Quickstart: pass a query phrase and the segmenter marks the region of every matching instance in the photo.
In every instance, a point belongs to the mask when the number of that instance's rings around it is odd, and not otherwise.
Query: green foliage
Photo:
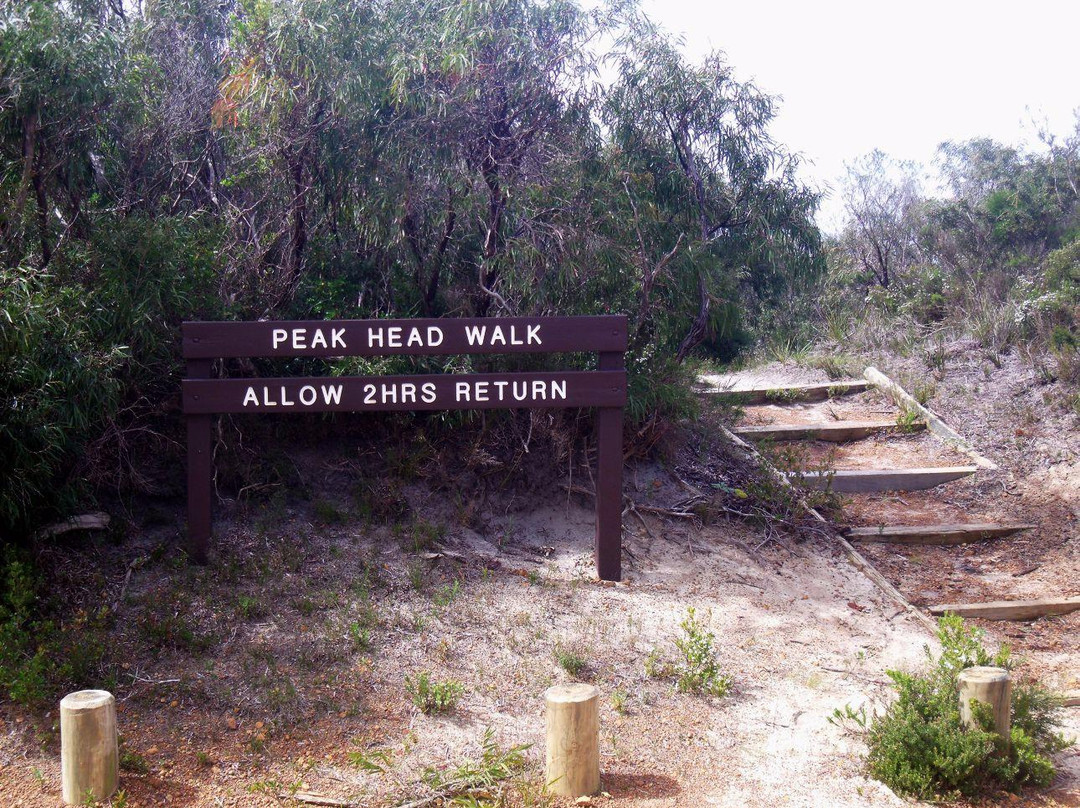
[[[109,617],[106,608],[95,614],[78,613],[61,625],[45,616],[53,604],[43,604],[41,579],[27,555],[10,547],[0,547],[0,678],[0,695],[22,704],[39,705],[53,699],[66,685],[87,686],[99,680],[101,664],[105,650],[103,635]]]
[[[732,685],[732,678],[720,670],[714,647],[715,637],[696,616],[695,609],[691,607],[680,624],[683,634],[674,641],[683,659],[674,667],[678,691],[712,695],[720,698],[728,693]]]
[[[557,646],[554,653],[558,665],[572,677],[579,677],[588,669],[588,663],[587,659],[575,650]]]
[[[1033,683],[1014,683],[1012,705],[1012,728],[1009,751],[1005,750],[993,730],[993,721],[988,709],[975,709],[980,728],[962,728],[957,687],[957,676],[965,668],[981,664],[1012,668],[1007,645],[993,654],[984,647],[982,631],[967,626],[956,615],[947,615],[939,621],[938,637],[943,651],[936,659],[927,648],[930,670],[922,675],[889,670],[898,698],[871,726],[867,736],[869,772],[897,792],[922,799],[976,794],[995,788],[1014,788],[1024,784],[1047,785],[1055,772],[1050,755],[1069,745],[1055,729],[1060,705],[1043,689]]]
[[[453,804],[481,806],[491,806],[503,804],[499,797],[507,781],[523,774],[527,764],[525,754],[530,745],[517,745],[504,750],[495,742],[493,730],[485,729],[481,746],[481,758],[477,761],[469,760],[448,771],[432,768],[425,771],[423,778],[425,784]]]
[[[464,692],[464,688],[462,684],[453,680],[442,682],[436,682],[431,679],[430,673],[422,672],[414,679],[406,674],[405,681],[406,691],[415,706],[422,712],[426,714],[441,713],[448,713],[453,711]]]

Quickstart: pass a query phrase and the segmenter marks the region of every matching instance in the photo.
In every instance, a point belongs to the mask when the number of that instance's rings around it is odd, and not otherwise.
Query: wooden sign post
[[[183,384],[183,410],[187,418],[189,555],[198,563],[206,563],[212,529],[212,417],[222,413],[261,413],[397,411],[576,407],[598,407],[598,453],[595,556],[598,577],[609,581],[621,579],[622,425],[627,392],[624,354],[627,344],[627,317],[616,315],[572,317],[242,322],[184,322],[183,350],[188,372]],[[594,352],[599,355],[597,371],[586,371],[390,376],[238,379],[212,379],[212,361],[221,358],[545,353]]]

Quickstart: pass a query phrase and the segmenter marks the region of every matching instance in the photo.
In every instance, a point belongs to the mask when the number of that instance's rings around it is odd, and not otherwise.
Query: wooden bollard
[[[1009,672],[1005,668],[978,666],[968,668],[960,672],[958,678],[961,719],[964,726],[970,728],[977,725],[971,706],[972,699],[992,708],[995,732],[1003,739],[1007,748],[1010,742],[1011,710],[1011,680]]]
[[[599,692],[597,688],[586,684],[555,685],[545,692],[546,714],[546,781],[548,790],[555,795],[576,797],[597,794],[600,788],[599,743]]]
[[[118,785],[118,749],[115,699],[109,692],[100,690],[85,690],[69,694],[61,700],[60,709],[62,788],[62,800],[68,804],[83,804],[89,796],[100,802],[111,797]]]

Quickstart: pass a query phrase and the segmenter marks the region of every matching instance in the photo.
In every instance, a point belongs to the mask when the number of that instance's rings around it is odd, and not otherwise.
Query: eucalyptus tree
[[[654,244],[653,268],[665,262],[668,288],[678,296],[668,301],[687,322],[674,354],[681,361],[700,344],[730,330],[731,319],[746,308],[760,312],[764,303],[776,304],[784,291],[821,272],[819,233],[811,220],[819,198],[796,179],[798,158],[772,139],[768,128],[776,113],[776,99],[739,80],[721,52],[710,53],[699,65],[688,62],[673,40],[642,18],[636,18],[619,41],[613,58],[619,77],[604,103],[604,118],[611,134],[612,155],[630,174],[647,176],[666,231]],[[642,287],[651,287],[660,273],[650,270]],[[695,310],[685,309],[691,299]]]

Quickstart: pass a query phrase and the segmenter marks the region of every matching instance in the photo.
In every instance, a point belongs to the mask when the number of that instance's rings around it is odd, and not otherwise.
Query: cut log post
[[[991,620],[1012,620],[1019,621],[1035,619],[1046,616],[1066,614],[1080,609],[1080,597],[1018,601],[999,601],[964,604],[942,604],[929,607],[929,611],[935,615],[953,613],[963,617],[979,618]]]
[[[871,384],[866,380],[850,380],[821,383],[772,387],[742,388],[727,389],[719,386],[717,377],[698,376],[698,382],[706,388],[699,391],[703,394],[716,396],[735,405],[783,404],[792,402],[821,401],[841,396],[865,391]]]
[[[60,701],[62,796],[64,803],[83,805],[89,797],[99,802],[111,797],[118,785],[118,749],[115,699],[109,692],[100,690],[85,690],[69,694]]]
[[[840,421],[833,423],[785,425],[740,426],[732,430],[745,439],[778,441],[815,440],[833,442],[842,442],[860,440],[875,434],[886,434],[899,431],[900,427],[895,421]],[[917,422],[910,428],[915,429],[925,428],[923,424]]]
[[[809,488],[828,489],[840,493],[870,493],[888,491],[924,490],[971,475],[978,470],[975,466],[897,469],[846,469],[824,472],[789,472],[788,475]]]
[[[545,692],[546,712],[546,781],[548,790],[555,795],[576,797],[594,795],[600,791],[599,742],[599,692],[597,688],[586,684],[555,685]]]
[[[896,525],[863,526],[851,528],[847,534],[850,539],[866,542],[882,542],[912,545],[955,545],[1011,535],[1017,532],[1034,528],[1038,525],[1027,524],[961,523],[957,524],[918,525],[912,526]]]
[[[1005,668],[978,666],[965,669],[959,673],[958,679],[961,719],[964,726],[970,728],[979,727],[971,706],[972,700],[988,705],[992,711],[995,731],[1002,739],[1007,749],[1010,741],[1011,705],[1011,681],[1009,673]]]

